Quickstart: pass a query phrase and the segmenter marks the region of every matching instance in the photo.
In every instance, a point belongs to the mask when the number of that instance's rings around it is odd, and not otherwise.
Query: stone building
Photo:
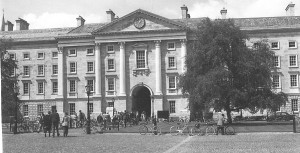
[[[182,94],[177,86],[178,76],[186,71],[185,62],[185,56],[187,52],[187,42],[194,38],[188,29],[193,29],[204,18],[190,18],[187,6],[181,6],[182,19],[170,19],[139,9],[117,19],[113,11],[107,11],[107,23],[85,24],[84,18],[80,16],[76,18],[78,27],[45,29],[29,29],[29,23],[20,18],[16,22],[16,30],[12,30],[14,25],[8,20],[5,24],[5,31],[1,31],[0,35],[13,38],[13,46],[9,51],[10,57],[17,60],[19,66],[12,74],[19,74],[20,98],[23,103],[22,109],[23,115],[34,118],[42,112],[46,112],[52,109],[57,109],[59,113],[68,112],[72,114],[81,110],[86,113],[88,107],[94,116],[114,110],[118,112],[126,110],[130,112],[146,112],[148,116],[157,115],[157,111],[169,111],[171,116],[180,116],[188,110],[188,98]],[[299,113],[299,91],[298,42],[300,38],[300,17],[293,14],[294,4],[289,4],[286,9],[288,16],[276,17],[246,18],[234,18],[236,24],[250,36],[249,46],[262,38],[267,38],[277,55],[275,59],[279,72],[273,74],[274,88],[278,91],[282,91],[289,94],[289,103],[280,109],[284,111]],[[92,85],[92,93],[89,97],[91,105],[87,106],[88,97],[85,90],[86,85]],[[222,9],[221,14],[223,19],[226,18],[227,9]]]

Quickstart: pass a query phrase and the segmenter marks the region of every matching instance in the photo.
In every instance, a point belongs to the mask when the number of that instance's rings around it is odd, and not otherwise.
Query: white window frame
[[[299,104],[298,99],[291,99],[291,110],[294,112],[299,112]],[[295,101],[294,102],[294,100],[295,100]]]
[[[45,90],[45,83],[42,81],[38,81],[37,84],[37,91],[38,89],[37,94],[44,94]],[[42,85],[42,90],[40,86],[40,85]],[[41,93],[41,91],[42,91],[42,92]]]
[[[106,70],[109,71],[115,71],[116,70],[115,59],[113,58],[107,58],[106,63],[107,63],[107,67]],[[111,59],[113,62],[113,69],[109,69],[109,65],[110,67],[109,62]]]
[[[176,100],[168,100],[169,104],[169,108],[170,114],[172,113],[176,113]],[[171,104],[172,103],[174,103],[174,109],[171,108],[173,108]]]
[[[177,67],[177,60],[175,56],[167,56],[167,63],[168,69],[176,69]],[[174,65],[172,68],[170,65],[170,58],[174,58]]]
[[[38,65],[38,69],[37,74],[38,72],[37,76],[45,76],[45,66],[43,65]],[[42,66],[42,72],[40,69]]]
[[[23,54],[23,59],[26,60],[30,60],[30,53],[26,52],[24,53]],[[25,57],[25,55],[28,55],[28,57]]]
[[[51,56],[53,57],[51,58],[56,58],[57,60],[58,56],[58,52],[57,51],[53,51]],[[54,56],[55,55],[57,56]]]
[[[176,50],[176,43],[174,42],[167,42],[167,49],[168,51],[172,50]],[[175,46],[173,48],[169,48],[169,44],[173,44]]]
[[[280,45],[279,41],[275,41],[271,42],[271,46],[270,44],[272,50],[279,50],[280,49]],[[277,43],[277,47],[273,47],[273,43]]]
[[[115,46],[110,44],[111,45],[106,45],[106,49],[107,53],[114,53],[115,51]],[[110,49],[111,46],[112,48],[112,50],[108,50]]]
[[[90,91],[91,91],[92,94],[95,90],[95,80],[93,79],[87,79],[86,84],[87,85],[91,85],[92,87]],[[89,81],[92,81],[92,84],[89,83]]]
[[[288,47],[292,49],[296,49],[298,46],[297,47],[297,42],[293,40],[294,41],[289,41],[288,43]],[[293,47],[290,46],[290,43],[293,42],[295,43],[295,46]]]
[[[69,103],[69,107],[70,113],[69,111],[70,115],[74,115],[76,111],[76,104],[74,103]]]
[[[298,55],[289,55],[289,60],[288,58],[289,66],[290,67],[298,67]],[[296,59],[295,64],[297,65],[291,65],[291,57],[294,56],[295,56],[295,61]]]
[[[77,62],[69,62],[69,73],[72,74],[76,74],[77,72]],[[71,63],[72,64],[74,63],[74,67],[75,71],[73,73],[72,70],[73,67],[71,67]]]
[[[280,68],[281,65],[280,56],[274,56],[274,66],[278,68]],[[277,58],[277,62],[276,64],[276,60]],[[276,65],[277,64],[279,65]]]
[[[28,116],[29,114],[29,112],[28,105],[24,105],[22,106],[23,112],[23,116]]]
[[[277,88],[281,88],[281,78],[279,74],[273,74],[272,77],[272,87],[276,89]],[[278,76],[278,82],[275,82],[274,81],[274,76]],[[274,86],[275,83],[277,84],[278,83],[278,86]]]
[[[29,95],[30,91],[30,83],[28,82],[23,82],[23,95]],[[27,87],[24,85],[27,84]],[[26,88],[28,89],[25,89]],[[26,90],[27,90],[27,91],[26,92]]]
[[[28,77],[30,76],[30,66],[26,65],[24,66],[23,67],[23,76]],[[27,68],[27,70],[24,69]]]
[[[37,55],[37,59],[40,60],[44,59],[45,57],[45,56],[44,52],[38,52]],[[42,57],[39,57],[39,55],[42,55]]]
[[[107,77],[106,80],[106,95],[109,96],[115,96],[116,90],[116,81],[115,77]],[[109,89],[109,80],[113,80],[114,86],[113,84],[114,89],[112,90]]]
[[[299,85],[298,86],[299,80],[298,76],[299,78],[298,74],[290,74],[290,87],[292,88],[300,86]],[[292,81],[297,81],[295,82],[296,84],[296,86],[292,86],[292,82],[293,83]],[[292,80],[292,75],[295,76],[296,76],[296,80]]]
[[[95,52],[95,49],[93,48],[87,48],[86,51],[87,56],[93,56]],[[89,50],[92,50],[92,53],[89,53]]]
[[[135,65],[136,69],[149,69],[148,64],[148,60],[147,49],[137,49],[139,50],[134,50],[135,56]],[[143,52],[144,50],[144,54],[145,60],[144,58],[145,66],[144,68],[138,68],[137,65],[138,64],[137,61],[137,52],[140,52],[138,51]]]
[[[76,92],[77,90],[77,81],[74,79],[70,79],[69,82],[69,93],[78,93]],[[74,90],[71,91],[72,88],[73,90],[73,87],[71,87],[72,84],[70,83],[74,81]]]
[[[87,73],[94,73],[95,72],[95,68],[94,63],[93,61],[88,61],[87,64]],[[90,66],[89,68],[90,65],[88,64],[92,64],[92,70],[91,71],[89,70]]]
[[[43,112],[43,104],[38,104],[37,107],[37,115],[40,116]]]
[[[52,94],[56,95],[57,93],[58,95],[58,82],[56,81],[52,81]],[[55,86],[56,84],[56,88]]]
[[[72,48],[68,50],[68,56],[71,57],[76,57],[77,56],[77,52],[76,48]],[[72,52],[74,49],[74,54],[71,54],[71,50]]]
[[[52,75],[58,75],[58,65],[57,64],[53,64],[52,67]],[[53,68],[56,67],[56,69]],[[55,72],[57,73],[54,73]]]
[[[177,75],[173,75],[169,74],[171,75],[167,75],[167,82],[166,80],[167,84],[167,88],[168,94],[177,94],[177,78],[178,80]],[[174,88],[170,88],[170,81],[171,77],[175,77],[174,80],[175,78],[174,82],[175,80],[175,87]]]

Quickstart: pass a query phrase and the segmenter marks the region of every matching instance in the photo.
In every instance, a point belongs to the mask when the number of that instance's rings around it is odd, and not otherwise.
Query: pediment
[[[135,32],[146,31],[150,31],[171,30],[176,30],[185,29],[185,25],[152,13],[139,9],[131,13],[113,21],[100,28],[95,30],[92,32],[93,34],[110,33]]]

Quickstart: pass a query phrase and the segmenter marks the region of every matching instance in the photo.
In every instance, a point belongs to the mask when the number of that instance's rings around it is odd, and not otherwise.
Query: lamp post
[[[112,98],[113,110],[113,117],[114,115],[114,106],[115,98]]]
[[[17,118],[18,110],[18,100],[17,96],[18,92],[18,88],[16,87],[14,88],[14,92],[15,106],[15,123],[14,130],[14,134],[18,134],[17,129],[17,124],[18,120],[17,122],[18,116]]]
[[[152,107],[152,117],[154,117],[154,97],[155,96],[151,95]]]
[[[91,92],[91,88],[90,90],[91,86],[90,85],[86,85],[88,86],[85,86],[88,98],[87,109],[87,125],[86,130],[87,134],[91,134],[90,125],[90,118],[89,103],[89,96]]]

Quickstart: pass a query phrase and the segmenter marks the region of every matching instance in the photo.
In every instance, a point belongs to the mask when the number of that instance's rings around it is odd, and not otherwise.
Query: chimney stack
[[[294,16],[294,6],[296,5],[291,2],[289,5],[288,3],[288,5],[285,10],[286,10],[286,15],[289,16]]]
[[[190,14],[188,14],[188,10],[187,6],[183,5],[181,8],[182,14],[182,19],[190,18]]]
[[[77,18],[76,17],[77,21],[77,26],[80,27],[78,26],[83,26],[85,21],[85,19],[80,16]]]
[[[107,12],[106,10],[107,16],[107,20],[108,22],[112,22],[115,18],[115,14],[110,8]]]
[[[8,20],[5,24],[5,31],[13,31],[13,28],[14,24],[13,24],[9,21]]]
[[[220,11],[222,18],[222,19],[226,19],[227,11],[228,10],[224,8]]]
[[[29,28],[29,24],[26,20],[19,18],[20,19],[16,20],[16,30],[28,30]]]

